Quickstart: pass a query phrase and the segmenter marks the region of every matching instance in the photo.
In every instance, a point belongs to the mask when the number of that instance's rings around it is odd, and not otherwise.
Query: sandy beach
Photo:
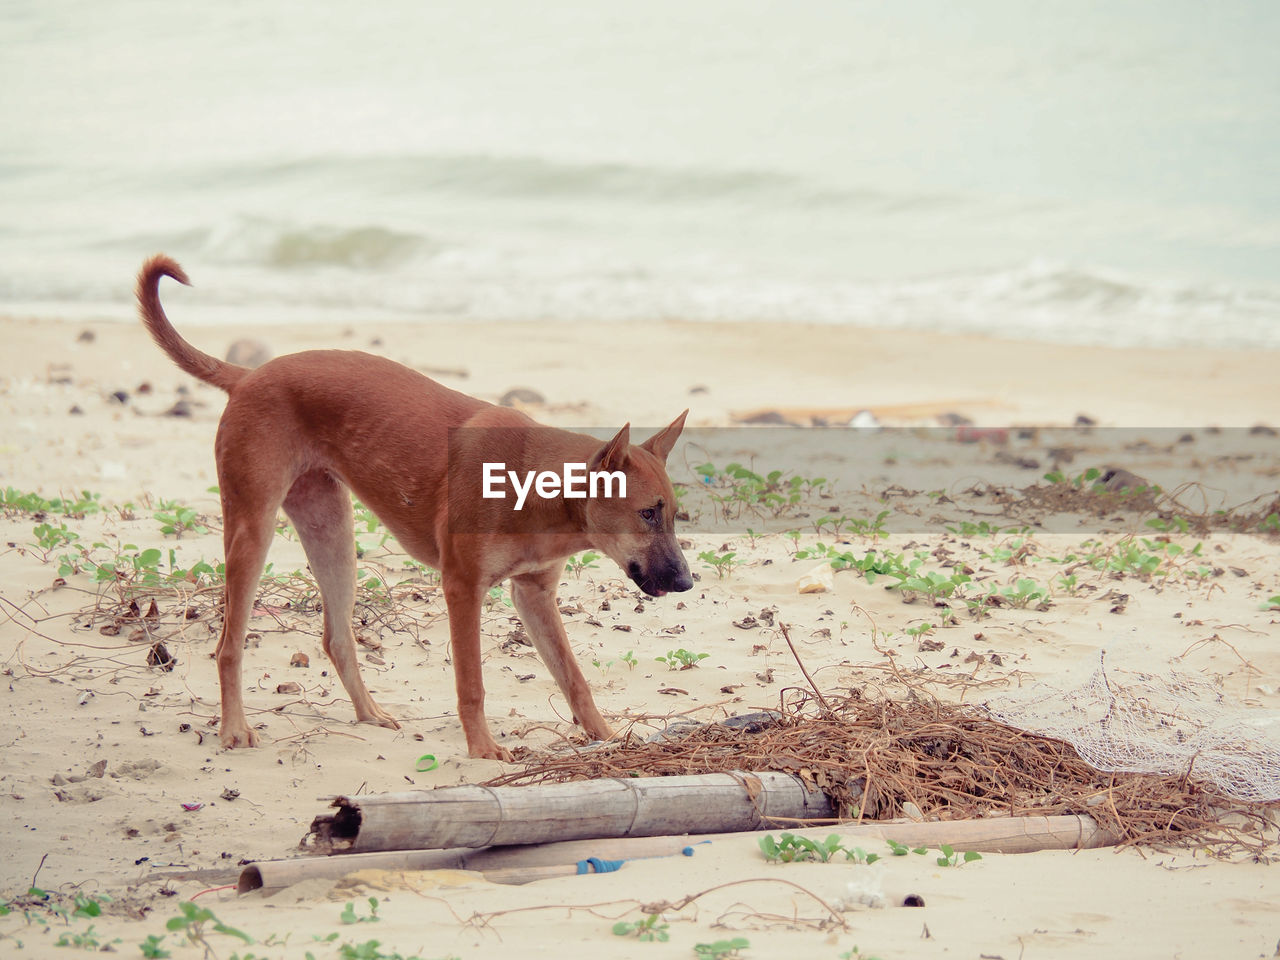
[[[112,557],[130,576],[222,560],[212,443],[224,396],[178,372],[133,322],[78,323],[0,319],[0,490],[9,490],[0,524],[0,660],[4,667],[0,812],[6,851],[0,867],[0,954],[54,957],[59,938],[89,938],[132,957],[149,935],[181,959],[203,952],[165,924],[189,898],[255,942],[203,928],[217,957],[512,956],[690,957],[696,944],[745,937],[744,957],[1271,957],[1280,937],[1280,889],[1272,848],[1218,859],[1199,849],[1128,848],[1001,855],[942,869],[932,856],[887,857],[878,863],[768,864],[751,838],[716,840],[691,856],[633,861],[615,873],[507,886],[457,871],[305,883],[268,897],[230,890],[243,862],[289,857],[328,797],[484,782],[507,768],[468,758],[456,712],[443,597],[376,530],[362,529],[363,567],[388,595],[388,608],[360,607],[363,671],[380,702],[404,723],[400,731],[357,725],[320,649],[320,627],[298,542],[282,531],[270,555],[275,577],[255,611],[245,670],[248,706],[265,746],[224,752],[217,741],[217,589],[195,578],[129,592],[76,559]],[[1273,352],[1113,349],[801,324],[471,324],[230,327],[184,327],[181,306],[169,306],[177,328],[199,347],[220,356],[237,337],[262,338],[276,354],[323,347],[379,352],[488,401],[521,386],[545,398],[528,409],[543,423],[573,428],[661,427],[688,406],[690,428],[727,428],[745,410],[872,409],[885,427],[936,427],[943,412],[990,431],[972,443],[931,432],[912,467],[950,495],[940,507],[922,479],[912,497],[884,500],[891,480],[829,490],[793,514],[743,515],[691,519],[686,554],[700,581],[684,596],[646,600],[606,558],[566,575],[559,594],[570,638],[603,712],[618,728],[646,737],[676,718],[706,721],[777,706],[781,689],[806,682],[777,630],[741,624],[768,608],[791,628],[809,672],[829,691],[883,683],[888,660],[943,680],[934,693],[969,700],[1087,676],[1102,649],[1118,671],[1182,671],[1210,679],[1228,704],[1270,721],[1280,709],[1280,542],[1274,529],[1165,529],[1146,572],[1109,565],[1123,545],[1158,536],[1147,513],[1121,511],[1061,530],[1015,507],[981,515],[997,532],[980,534],[971,491],[982,482],[1019,490],[1056,466],[1070,476],[1108,461],[1173,487],[1185,471],[1203,478],[1205,513],[1240,502],[1235,491],[1276,490],[1280,409]],[[484,614],[487,714],[502,743],[538,754],[575,735],[565,703],[532,648],[508,642],[518,623],[500,595]],[[819,543],[836,550],[946,551],[998,593],[1028,580],[1042,595],[951,616],[843,569],[824,592],[798,593],[800,576],[831,564],[810,551]],[[1050,454],[1081,416],[1159,449],[1148,462],[1116,461],[1097,434],[1077,433],[1075,458],[1062,465]],[[669,940],[647,944],[611,931],[655,903],[675,904],[704,891],[691,905],[661,912]],[[111,897],[99,916],[64,918],[22,899],[33,881],[59,899]],[[872,518],[886,504],[885,535],[817,526],[813,512]],[[678,648],[707,656],[682,671],[654,659]],[[850,891],[869,884],[885,891],[887,907],[861,906]],[[704,454],[721,467],[735,451],[722,430],[726,450]],[[173,662],[147,662],[160,636]],[[339,954],[375,939],[381,952]],[[732,553],[721,570],[698,555]],[[901,907],[903,893],[922,896],[924,908]],[[1070,571],[1057,559],[1074,550],[1082,558]],[[69,503],[49,510],[23,494]],[[340,920],[347,901],[365,923]],[[683,468],[705,455],[676,453]],[[439,767],[414,769],[429,752]]]

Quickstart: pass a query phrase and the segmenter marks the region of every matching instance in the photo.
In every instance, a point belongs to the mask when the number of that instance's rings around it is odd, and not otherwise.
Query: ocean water
[[[1280,5],[1270,1],[906,0],[899,2],[716,0],[381,1],[305,3],[3,0],[0,24],[0,312],[132,320],[131,281],[144,256],[164,250],[182,261],[199,289],[167,292],[181,321],[552,319],[605,323],[667,319],[810,322],[989,333],[1009,337],[1114,344],[1191,344],[1280,349]]]

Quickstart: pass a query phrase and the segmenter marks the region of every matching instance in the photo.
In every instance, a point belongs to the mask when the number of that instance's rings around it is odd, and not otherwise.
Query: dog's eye
[[[647,508],[639,511],[640,516],[647,522],[651,523],[655,521],[658,512],[652,508]]]

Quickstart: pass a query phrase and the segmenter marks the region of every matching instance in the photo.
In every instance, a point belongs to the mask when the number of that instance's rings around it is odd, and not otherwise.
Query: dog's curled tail
[[[171,258],[164,255],[155,255],[143,265],[138,277],[136,292],[141,317],[155,343],[185,372],[203,381],[227,391],[231,390],[250,370],[244,367],[222,361],[197,349],[182,338],[172,326],[161,305],[158,290],[161,277],[166,276],[190,286],[190,281],[180,266]]]

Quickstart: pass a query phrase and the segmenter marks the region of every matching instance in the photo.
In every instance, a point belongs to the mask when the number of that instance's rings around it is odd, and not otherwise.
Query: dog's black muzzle
[[[668,561],[659,567],[644,572],[635,561],[628,564],[627,574],[641,590],[650,596],[659,597],[671,592],[685,592],[693,588],[693,580],[684,559],[680,557],[678,561]]]

